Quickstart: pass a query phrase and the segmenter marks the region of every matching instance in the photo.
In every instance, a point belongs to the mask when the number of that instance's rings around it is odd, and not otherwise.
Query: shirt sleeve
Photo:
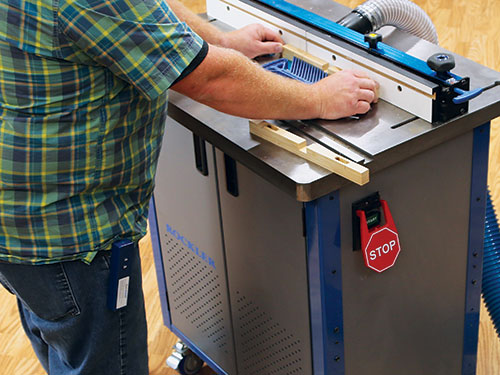
[[[197,61],[206,55],[206,43],[185,24],[180,21],[170,9],[165,0],[62,0],[59,9],[59,30],[80,49],[97,63],[106,67],[119,77],[133,85],[144,95],[152,100],[167,90],[181,75],[188,66],[193,70],[193,60]]]

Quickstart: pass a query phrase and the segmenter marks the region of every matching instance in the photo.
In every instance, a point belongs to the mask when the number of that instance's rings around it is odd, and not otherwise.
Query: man
[[[282,40],[277,34],[260,26],[252,25],[230,33],[222,33],[193,15],[176,0],[118,0],[3,0],[0,4],[0,164],[0,282],[17,297],[22,324],[42,365],[49,374],[138,375],[148,374],[146,328],[138,252],[136,248],[130,259],[128,305],[115,311],[107,307],[107,293],[110,270],[110,248],[119,240],[129,240],[136,244],[146,231],[146,219],[166,113],[167,90],[171,88],[219,110],[244,117],[289,119],[322,118],[332,119],[368,111],[371,103],[377,100],[376,83],[362,73],[341,72],[312,85],[306,85],[268,73],[247,58],[281,51]]]

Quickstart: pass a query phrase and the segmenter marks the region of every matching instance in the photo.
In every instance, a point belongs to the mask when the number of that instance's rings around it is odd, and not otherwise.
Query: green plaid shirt
[[[163,0],[0,0],[0,261],[35,264],[43,264],[76,259],[90,262],[98,250],[109,249],[114,240],[125,237],[137,240],[145,234],[148,203],[153,190],[155,169],[161,143],[166,112],[167,90],[207,45],[174,15]]]

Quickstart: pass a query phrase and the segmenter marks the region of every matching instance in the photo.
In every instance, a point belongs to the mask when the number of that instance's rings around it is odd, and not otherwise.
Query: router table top
[[[333,121],[318,120],[277,122],[280,126],[301,136],[309,135],[308,143],[319,141],[352,160],[368,167],[371,174],[453,138],[489,121],[500,115],[500,85],[470,101],[468,113],[447,123],[434,125],[418,118],[384,101],[379,101],[369,113],[356,119],[345,119]],[[300,201],[314,200],[351,182],[254,136],[249,133],[248,120],[219,112],[172,91],[169,100],[169,116],[176,120],[224,152]],[[384,36],[384,42],[423,60],[437,52],[444,52],[443,48],[402,32],[387,27],[380,31]],[[457,62],[453,73],[471,78],[471,89],[485,86],[500,79],[500,73],[453,53]],[[289,2],[333,20],[338,20],[351,10],[339,4],[322,0],[288,0]],[[216,20],[214,24],[223,29],[228,27]],[[314,31],[317,35],[321,35],[321,31]]]

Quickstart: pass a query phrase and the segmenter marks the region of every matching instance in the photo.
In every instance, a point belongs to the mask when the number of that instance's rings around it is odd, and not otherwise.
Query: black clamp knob
[[[442,73],[451,71],[455,66],[455,60],[453,56],[448,54],[442,53],[436,53],[428,58],[427,65],[433,70],[438,73]]]
[[[364,35],[364,41],[367,42],[368,42],[370,48],[373,49],[377,49],[377,47],[378,43],[382,41],[382,36],[383,35],[372,32]]]

